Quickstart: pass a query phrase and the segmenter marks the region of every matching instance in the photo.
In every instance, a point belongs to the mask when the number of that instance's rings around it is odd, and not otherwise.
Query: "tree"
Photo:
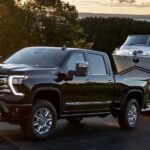
[[[136,0],[117,0],[119,3],[127,2],[127,3],[135,3],[136,2]],[[114,0],[111,0],[111,1],[114,1]],[[116,0],[115,1],[116,1]]]
[[[120,3],[124,2],[131,3],[135,3],[137,1],[135,0],[119,0]]]
[[[68,4],[59,0],[51,0],[53,1],[45,0],[33,0],[31,3],[31,1],[26,3],[26,5],[24,5],[25,10],[30,11],[34,13],[36,17],[36,20],[35,25],[40,34],[39,36],[42,38],[40,43],[39,44],[47,45],[60,46],[67,45],[65,46],[84,47],[89,47],[91,43],[87,44],[86,41],[86,36],[83,31],[78,21],[78,13],[75,7]]]
[[[14,0],[0,0],[0,10],[1,14],[0,23],[0,56],[1,54],[4,58],[18,49],[25,46],[29,45],[31,37],[30,32],[30,31],[32,28],[32,20],[33,16],[31,13],[24,10],[19,7],[15,4]]]
[[[145,34],[150,35],[150,23],[148,22],[136,21],[132,19],[126,18],[94,18],[90,17],[88,18],[84,18],[80,20],[80,23],[85,32],[88,36],[87,41],[90,42],[91,42],[92,40],[93,44],[92,48],[99,51],[103,51],[107,53],[111,59],[112,60],[111,55],[112,57],[112,53],[118,46],[118,48],[123,44],[126,39],[128,35],[141,34]]]
[[[22,6],[20,1],[14,2],[14,0],[0,0],[0,10],[1,14],[0,25],[1,30],[0,31],[0,55],[5,57],[19,49],[24,47],[31,46],[61,46],[65,45],[71,47],[90,47],[92,43],[87,43],[86,40],[87,35],[84,32],[79,23],[78,18],[78,13],[75,7],[63,2],[59,0],[51,0],[53,1],[45,0],[37,0],[29,1]]]

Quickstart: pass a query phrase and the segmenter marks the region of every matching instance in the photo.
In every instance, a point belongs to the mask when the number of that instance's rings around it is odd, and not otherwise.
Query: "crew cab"
[[[106,53],[90,50],[76,48],[46,47],[27,47],[29,48],[24,48],[11,56],[0,64],[0,120],[2,121],[20,125],[23,132],[26,136],[32,139],[45,139],[52,135],[58,119],[66,119],[71,123],[80,123],[84,117],[95,116],[105,117],[110,114],[117,118],[121,128],[126,129],[133,129],[136,127],[141,109],[145,108],[147,103],[149,90],[147,82],[148,78],[124,78],[121,76],[113,73],[109,59]]]

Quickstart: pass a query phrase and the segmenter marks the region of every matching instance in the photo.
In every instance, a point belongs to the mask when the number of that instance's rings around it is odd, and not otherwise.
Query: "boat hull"
[[[138,57],[139,60],[136,64],[133,60],[133,56],[128,56],[113,54],[113,58],[116,66],[117,72],[120,73],[124,71],[133,67],[137,67],[142,68],[148,71],[150,71],[150,56],[146,56],[142,55]]]

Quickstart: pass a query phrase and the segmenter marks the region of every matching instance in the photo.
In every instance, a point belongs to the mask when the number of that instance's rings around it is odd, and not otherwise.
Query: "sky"
[[[150,0],[64,0],[62,1],[68,2],[73,5],[75,5],[77,9],[80,12],[93,13],[97,13],[114,14],[128,14],[145,15],[150,15]],[[120,3],[119,1],[125,1]],[[132,2],[132,3],[129,2],[133,1]]]

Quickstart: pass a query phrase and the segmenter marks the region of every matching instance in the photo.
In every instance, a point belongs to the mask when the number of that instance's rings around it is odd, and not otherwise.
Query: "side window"
[[[68,63],[67,64],[67,69],[70,70],[76,70],[76,63],[79,61],[85,61],[85,59],[83,53],[74,53],[74,55],[73,53],[69,59]]]
[[[107,73],[105,63],[103,57],[103,56],[96,54],[90,54],[89,52],[88,56],[90,68],[89,73],[91,74],[106,75]]]

